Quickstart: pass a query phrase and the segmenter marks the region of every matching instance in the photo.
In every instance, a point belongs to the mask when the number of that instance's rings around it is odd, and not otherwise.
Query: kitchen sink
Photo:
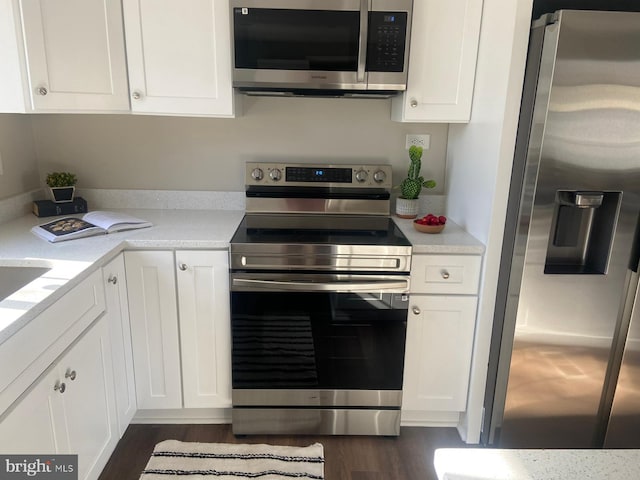
[[[0,302],[26,285],[49,271],[50,267],[40,266],[34,266],[30,265],[26,266],[22,265],[0,265]]]

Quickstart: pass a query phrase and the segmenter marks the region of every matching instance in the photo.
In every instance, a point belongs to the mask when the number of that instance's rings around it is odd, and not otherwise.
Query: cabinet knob
[[[412,307],[412,311],[415,315],[419,315],[421,312],[420,308],[416,306],[414,306]]]
[[[62,394],[65,392],[66,388],[66,387],[65,383],[61,383],[58,381],[57,380],[54,386],[54,391],[57,391]]]
[[[72,381],[74,381],[75,380],[77,376],[77,372],[75,370],[67,369],[65,373],[65,378],[69,379]]]
[[[136,91],[135,90],[132,94],[132,98],[136,100],[138,100],[142,98],[142,94],[140,92]]]
[[[116,285],[118,280],[116,275],[110,275],[108,278],[108,283],[110,283],[114,285]]]
[[[418,102],[417,99],[413,98],[411,98],[410,101],[410,107],[412,108],[416,108],[418,106]]]
[[[48,91],[46,87],[39,87],[37,90],[37,92],[39,95],[46,96],[48,93]]]
[[[186,264],[182,263],[180,264],[179,265],[179,269],[182,271],[186,271],[188,267]]]
[[[448,271],[446,270],[442,270],[441,273],[442,278],[446,280],[447,279],[449,279],[450,275]]]

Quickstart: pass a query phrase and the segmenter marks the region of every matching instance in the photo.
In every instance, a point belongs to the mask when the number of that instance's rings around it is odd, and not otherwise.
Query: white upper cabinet
[[[6,94],[0,93],[0,111],[31,112],[125,112],[129,110],[128,92],[121,5],[117,0],[1,0],[0,50],[7,61],[0,76],[0,85]]]
[[[470,120],[482,10],[482,0],[418,0],[414,4],[408,80],[406,92],[392,100],[392,119],[396,121],[413,122],[464,123]]]
[[[233,91],[231,80],[229,6],[227,0],[124,0],[123,5],[132,113],[149,113],[153,114],[232,117],[234,112]]]

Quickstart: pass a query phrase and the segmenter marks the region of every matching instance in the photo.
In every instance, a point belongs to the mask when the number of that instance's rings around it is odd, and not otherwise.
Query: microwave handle
[[[365,82],[365,73],[367,52],[368,32],[369,2],[369,0],[360,0],[360,32],[358,56],[357,77],[357,82]]]

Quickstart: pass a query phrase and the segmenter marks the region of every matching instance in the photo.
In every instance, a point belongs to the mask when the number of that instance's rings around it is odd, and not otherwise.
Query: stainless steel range
[[[316,434],[399,435],[411,252],[411,245],[389,216],[391,180],[391,167],[384,165],[305,165],[248,163],[246,169],[247,213],[231,241],[231,302],[232,332],[233,430],[235,434]]]

